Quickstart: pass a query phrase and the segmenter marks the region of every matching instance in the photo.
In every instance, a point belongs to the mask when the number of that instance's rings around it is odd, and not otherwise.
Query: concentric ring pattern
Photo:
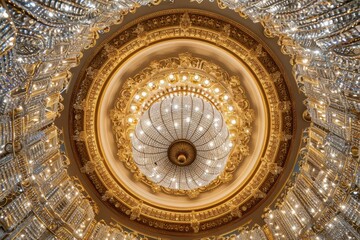
[[[132,138],[133,156],[135,162],[143,174],[157,184],[172,189],[192,190],[208,184],[217,177],[223,170],[232,147],[232,144],[229,139],[229,132],[225,122],[220,112],[215,109],[209,102],[197,97],[180,95],[167,98],[160,102],[154,103],[143,115],[137,125]],[[169,147],[175,142],[181,140],[188,141],[194,146],[196,153],[196,159],[190,164],[186,166],[182,166],[175,164],[169,159],[168,154]]]

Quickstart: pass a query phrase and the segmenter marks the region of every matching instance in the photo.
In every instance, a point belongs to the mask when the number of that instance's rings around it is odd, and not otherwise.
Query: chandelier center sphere
[[[186,166],[192,164],[196,158],[196,149],[194,145],[189,141],[185,139],[180,139],[175,141],[169,146],[168,151],[168,157],[171,162],[178,166]]]

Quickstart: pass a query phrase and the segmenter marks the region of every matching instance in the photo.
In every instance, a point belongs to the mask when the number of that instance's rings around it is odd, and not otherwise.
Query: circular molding
[[[74,103],[74,136],[75,146],[80,156],[85,171],[101,195],[103,200],[109,202],[117,210],[128,215],[131,220],[135,220],[158,229],[175,232],[195,232],[207,230],[221,226],[228,223],[249,213],[267,194],[276,181],[285,163],[289,149],[293,132],[292,106],[285,81],[279,68],[265,48],[237,24],[217,16],[198,11],[182,10],[157,13],[140,21],[128,26],[107,44],[101,50],[91,62],[86,73],[81,80]],[[268,120],[266,124],[267,134],[255,167],[245,182],[221,200],[200,208],[196,207],[187,210],[155,205],[150,201],[132,192],[124,186],[119,185],[119,181],[115,179],[107,164],[97,139],[97,124],[98,100],[109,78],[114,75],[114,71],[133,55],[161,42],[165,42],[173,39],[195,39],[222,49],[235,57],[247,67],[256,78],[256,83],[260,86],[263,102],[267,107]],[[249,148],[244,150],[249,154]]]
[[[117,145],[121,146],[118,150],[118,155],[121,162],[134,173],[135,179],[145,183],[155,192],[162,191],[168,194],[179,195],[187,195],[191,198],[197,197],[200,193],[213,189],[221,184],[229,181],[237,167],[250,152],[248,144],[252,133],[252,128],[251,123],[254,117],[254,111],[249,107],[250,105],[244,90],[241,86],[239,77],[230,75],[217,65],[202,58],[194,57],[188,53],[180,53],[178,57],[172,57],[150,62],[151,65],[142,70],[137,74],[126,79],[120,90],[116,101],[110,115],[113,125],[113,130]],[[132,149],[130,145],[130,137],[133,133],[138,119],[140,119],[154,102],[179,94],[182,95],[191,95],[205,100],[215,107],[217,111],[221,112],[230,133],[229,140],[233,143],[237,143],[230,155],[229,160],[225,166],[225,171],[216,179],[206,186],[200,186],[196,189],[186,190],[181,189],[177,190],[154,184],[154,181],[150,180],[139,171],[137,166],[132,159]],[[111,79],[116,79],[115,74]],[[122,121],[126,119],[129,121]]]

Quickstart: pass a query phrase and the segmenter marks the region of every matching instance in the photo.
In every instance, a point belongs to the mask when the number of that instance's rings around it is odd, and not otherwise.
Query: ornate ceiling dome
[[[279,239],[359,239],[360,170],[359,163],[360,126],[359,103],[359,1],[321,1],[255,0],[179,1],[143,0],[74,1],[62,0],[40,1],[5,0],[0,3],[0,199],[0,239],[170,239],[257,239],[262,240]]]
[[[252,211],[264,202],[273,200],[268,195],[276,195],[275,186],[283,171],[288,172],[295,164],[287,162],[294,133],[293,105],[285,80],[285,76],[271,52],[264,43],[246,29],[230,20],[206,11],[180,9],[155,13],[129,24],[101,47],[85,68],[74,89],[73,102],[74,110],[72,139],[82,167],[102,198],[120,214],[128,215],[130,220],[149,227],[154,230],[153,226],[170,234],[197,233],[229,226],[229,222],[245,221]]]
[[[164,99],[160,102],[155,103],[143,114],[138,123],[132,138],[133,156],[134,160],[140,171],[156,184],[172,189],[192,190],[207,185],[221,174],[224,168],[229,154],[233,145],[230,141],[229,131],[221,114],[212,104],[196,97],[179,95]]]

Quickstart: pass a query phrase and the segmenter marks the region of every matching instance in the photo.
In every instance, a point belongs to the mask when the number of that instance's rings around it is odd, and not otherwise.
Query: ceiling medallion
[[[252,130],[253,112],[250,108],[245,92],[239,84],[234,85],[233,82],[240,82],[239,78],[228,74],[218,66],[201,58],[194,57],[189,53],[182,53],[175,57],[154,61],[139,73],[125,81],[110,116],[114,125],[113,129],[119,148],[118,157],[134,173],[135,179],[149,185],[154,192],[162,191],[169,194],[178,195],[187,195],[191,198],[197,197],[199,193],[213,189],[222,183],[230,181],[233,173],[241,162],[250,152],[248,144]],[[183,139],[177,137],[178,132],[175,126],[167,127],[171,130],[166,131],[164,126],[157,126],[151,129],[156,133],[164,131],[159,137],[151,143],[164,150],[163,154],[153,155],[161,160],[156,167],[154,161],[149,160],[147,155],[140,149],[131,146],[131,139],[136,146],[140,142],[150,144],[151,139],[143,128],[153,126],[151,116],[158,117],[160,113],[171,118],[159,119],[163,125],[176,125],[180,129],[187,126],[187,121],[193,121],[196,128],[190,128],[187,136],[196,138],[194,139],[185,139],[191,142],[192,140],[205,141],[201,139],[196,139],[203,135],[208,138],[210,128],[208,123],[213,123],[214,128],[222,126],[221,133],[228,148],[223,150],[216,164],[218,170],[204,169],[204,166],[213,166],[211,154],[215,153],[218,148],[206,155],[202,148],[200,165],[196,164],[196,170],[188,173],[197,176],[197,181],[191,177],[188,177],[194,181],[179,183],[180,167],[177,172],[168,165],[175,172],[168,175],[160,165],[165,164],[165,156],[169,146],[173,141]],[[185,108],[189,109],[183,112],[184,116],[177,116],[177,121],[174,113]],[[214,149],[216,142],[209,140],[210,147]],[[141,154],[143,159],[147,159],[151,164],[145,164],[144,160],[139,161]],[[179,99],[190,102],[183,106]],[[199,177],[200,168],[206,176]],[[226,160],[229,152],[230,154],[229,161]],[[179,160],[171,158],[170,162]],[[200,181],[201,177],[208,180]],[[143,140],[142,136],[149,137]],[[126,123],[121,119],[127,119]],[[177,104],[173,103],[174,98]],[[213,136],[214,140],[219,139]],[[165,140],[165,144],[160,142]],[[163,111],[159,110],[160,106]]]
[[[178,166],[187,166],[193,163],[196,158],[197,152],[197,151],[194,145],[189,141],[185,139],[180,139],[173,142],[172,142],[170,146],[168,147],[167,154],[168,159],[174,164]]]
[[[251,212],[258,208],[270,196],[276,196],[277,190],[272,191],[283,168],[291,166],[286,162],[292,140],[293,128],[292,102],[281,70],[265,45],[240,25],[220,16],[202,11],[178,9],[164,12],[158,12],[129,24],[103,47],[90,62],[77,85],[73,98],[74,114],[72,121],[73,146],[77,153],[83,171],[89,178],[104,201],[108,202],[117,213],[129,215],[129,219],[159,231],[175,233],[190,233],[206,231],[224,226],[233,221],[246,221]],[[186,196],[185,190],[177,190],[173,193],[167,188],[153,184],[139,172],[132,158],[131,137],[141,116],[155,103],[165,99],[180,95],[197,97],[212,104],[222,115],[227,125],[233,147],[223,173],[205,188],[197,188],[205,192],[190,201]],[[218,63],[222,60],[217,56],[202,58],[183,53],[176,57],[158,57],[146,68],[133,78],[129,78],[134,72],[123,79],[114,78],[117,70],[123,68],[132,57],[140,56],[144,51],[158,47],[160,43],[171,44],[178,41],[199,44],[207,50],[231,55],[238,68],[244,66],[252,77],[243,78],[229,76],[230,69],[226,65],[222,68],[207,59],[211,59]],[[115,155],[109,160],[103,140],[100,135],[106,131],[97,124],[110,121],[99,117],[101,109],[106,109],[106,114],[110,113],[111,121],[106,130],[115,135],[115,144],[111,145],[111,154]],[[118,98],[115,102],[103,101],[107,86],[115,82],[121,82],[118,88],[113,90],[111,99]],[[112,163],[121,160],[126,167],[120,176],[114,172]],[[241,181],[237,181],[248,164],[247,159],[251,159],[254,164]],[[244,83],[257,85],[257,89],[247,86],[246,89],[255,89],[247,97],[243,89]],[[180,208],[177,201],[166,201],[173,198],[181,199],[186,208]],[[155,191],[162,191],[154,194],[141,186],[145,183]],[[209,196],[218,200],[199,205],[208,198],[202,196]],[[260,138],[252,138],[258,135],[259,126],[265,126]],[[224,188],[215,188],[225,181],[229,181]],[[261,116],[259,109],[263,109],[267,116]],[[170,56],[176,56],[179,52],[178,48]],[[132,176],[138,178],[141,182],[134,182]],[[253,112],[249,107],[250,99],[252,104]],[[258,93],[259,99],[253,99]],[[258,153],[254,152],[258,146]],[[133,175],[127,176],[130,171]]]
[[[229,140],[229,134],[226,124],[221,115],[210,103],[196,97],[180,95],[181,96],[174,96],[155,103],[144,113],[137,125],[131,140],[132,140],[133,157],[135,163],[142,173],[155,184],[174,190],[195,190],[200,187],[206,186],[217,177],[220,175],[224,168],[229,154],[233,145]]]

